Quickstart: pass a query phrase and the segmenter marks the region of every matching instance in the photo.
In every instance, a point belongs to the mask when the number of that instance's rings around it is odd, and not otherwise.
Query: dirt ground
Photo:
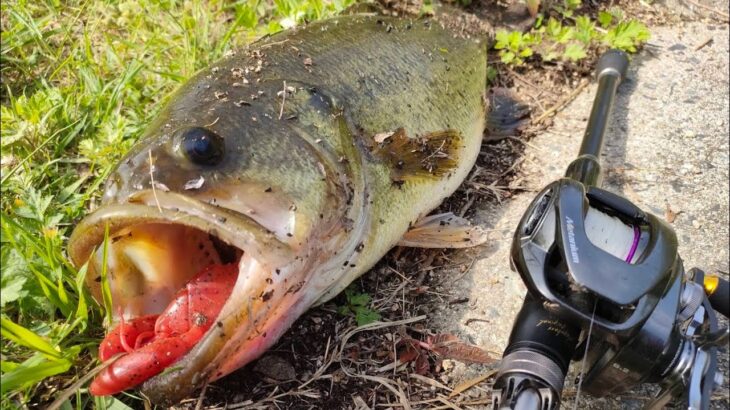
[[[205,408],[394,408],[489,408],[491,372],[498,364],[464,364],[454,360],[444,360],[409,344],[411,340],[429,341],[428,335],[446,333],[500,356],[526,290],[518,275],[510,270],[508,252],[513,231],[524,209],[542,186],[561,176],[578,149],[596,87],[590,81],[590,65],[563,70],[547,66],[500,72],[500,82],[531,109],[533,121],[551,107],[561,106],[556,116],[486,141],[475,169],[459,191],[441,207],[465,216],[489,231],[489,242],[480,248],[461,251],[430,251],[396,248],[357,282],[363,291],[373,296],[373,305],[391,325],[354,332],[354,319],[340,315],[337,308],[346,303],[343,296],[307,313],[264,358],[208,387],[201,403]],[[706,9],[688,2],[668,0],[649,4],[632,3],[629,12],[649,22],[653,39],[633,60],[627,80],[620,87],[603,157],[607,189],[621,193],[649,212],[671,220],[679,240],[679,250],[686,267],[698,266],[709,272],[728,272],[728,140],[729,128],[728,24],[710,10],[728,9],[722,2],[702,2]],[[639,408],[650,400],[652,388],[643,388],[619,397],[598,399],[582,396],[576,408]],[[495,25],[485,16],[484,5],[476,1],[453,20],[476,32],[486,32]],[[566,382],[564,407],[575,405],[575,368]],[[725,387],[714,396],[713,407],[726,408],[730,405]],[[395,362],[410,349],[426,357],[406,363]],[[452,394],[457,385],[475,378],[484,379],[461,393]],[[726,382],[729,378],[726,352],[721,364]],[[182,406],[193,408],[199,402],[193,398]]]

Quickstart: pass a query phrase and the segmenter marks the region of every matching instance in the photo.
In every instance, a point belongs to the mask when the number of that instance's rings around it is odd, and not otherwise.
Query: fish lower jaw
[[[312,303],[312,299],[303,283],[305,274],[301,265],[282,268],[278,274],[269,266],[249,258],[244,254],[239,264],[239,273],[230,295],[211,328],[177,363],[169,365],[169,369],[150,379],[141,386],[141,391],[155,403],[173,404],[188,397],[197,389],[242,367],[257,358],[275,343],[278,339]]]
[[[260,325],[247,332],[242,332],[232,338],[218,356],[220,360],[220,364],[210,377],[211,382],[235,371],[261,356],[264,352],[272,346],[312,304],[312,297],[304,294],[300,295],[287,294],[280,300],[269,306],[263,314],[258,316]],[[303,288],[301,292],[307,292]]]

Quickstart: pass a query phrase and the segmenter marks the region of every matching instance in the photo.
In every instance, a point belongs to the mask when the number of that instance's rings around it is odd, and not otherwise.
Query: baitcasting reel
[[[676,235],[670,226],[658,218],[641,210],[625,198],[600,188],[601,172],[599,157],[616,90],[628,67],[628,59],[624,53],[612,50],[602,56],[597,67],[598,90],[578,157],[569,166],[565,177],[545,187],[528,208],[517,228],[511,250],[511,266],[520,274],[529,291],[516,320],[494,385],[493,409],[533,409],[550,410],[559,407],[564,380],[571,360],[582,361],[579,388],[595,396],[618,395],[642,383],[657,383],[663,388],[648,408],[661,408],[672,400],[679,400],[686,409],[707,409],[712,390],[724,383],[717,369],[717,350],[728,343],[728,328],[720,329],[714,311],[729,315],[730,288],[727,281],[695,269],[685,272],[677,250]]]

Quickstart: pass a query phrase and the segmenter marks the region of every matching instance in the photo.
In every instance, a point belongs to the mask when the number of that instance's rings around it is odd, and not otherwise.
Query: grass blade
[[[102,255],[102,266],[100,275],[101,279],[101,284],[102,294],[105,312],[105,322],[111,326],[113,310],[112,300],[112,295],[108,279],[108,265],[109,233],[109,225],[107,224],[105,228],[104,240],[102,244],[103,248]]]
[[[73,363],[69,360],[64,359],[58,360],[50,360],[40,354],[36,354],[9,372],[3,372],[2,377],[2,382],[0,385],[0,394],[4,395],[8,392],[19,388],[23,386],[32,385],[48,377],[63,373],[69,370]]]
[[[2,337],[10,340],[19,345],[27,347],[43,354],[51,359],[59,360],[62,359],[61,353],[52,345],[42,337],[5,317],[0,317],[0,328]],[[3,385],[5,381],[3,378]]]

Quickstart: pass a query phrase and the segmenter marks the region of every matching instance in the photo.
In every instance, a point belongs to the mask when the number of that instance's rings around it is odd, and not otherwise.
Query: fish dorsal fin
[[[371,145],[373,154],[388,165],[391,170],[391,177],[394,182],[401,183],[413,178],[438,178],[449,175],[458,165],[458,152],[463,144],[463,138],[459,131],[450,129],[426,133],[411,137],[404,128],[399,128],[393,131],[378,133],[372,136]]]
[[[398,245],[401,246],[425,248],[463,248],[476,246],[485,243],[487,239],[486,233],[481,227],[473,225],[467,220],[452,213],[448,212],[439,214],[430,215],[421,219],[404,234],[403,238],[399,241]]]

